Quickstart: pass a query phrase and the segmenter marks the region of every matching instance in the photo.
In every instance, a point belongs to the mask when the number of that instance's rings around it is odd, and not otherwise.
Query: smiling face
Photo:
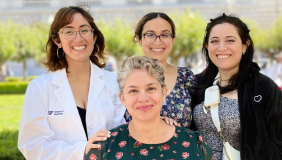
[[[165,42],[161,41],[160,38],[158,38],[153,42],[148,42],[146,41],[144,36],[143,35],[146,33],[150,34],[154,34],[158,36],[164,34],[172,34],[172,28],[169,22],[164,19],[160,17],[157,17],[157,18],[147,21],[143,27],[142,33],[142,38],[140,41],[137,37],[138,41],[138,42],[142,48],[145,55],[151,58],[156,59],[160,62],[166,61],[166,59],[170,52],[171,52],[173,43],[175,38],[169,37],[169,41]]]
[[[149,74],[147,70],[143,69],[133,69],[127,78],[126,82],[123,89],[123,93],[118,94],[121,101],[131,115],[133,120],[144,121],[150,121],[154,119],[159,119],[160,111],[162,107],[163,100],[165,99],[166,95],[166,87],[162,88],[160,82],[155,78]]]
[[[247,46],[242,44],[242,42],[237,30],[236,29],[234,25],[227,23],[223,23],[221,24],[215,25],[212,29],[210,33],[208,43],[206,46],[208,50],[209,56],[212,62],[218,67],[219,71],[229,71],[232,73],[236,73],[239,71],[239,67],[240,61],[244,52],[246,52]]]
[[[63,35],[62,31],[69,29],[74,29],[75,31],[80,31],[81,30],[85,28],[91,28],[90,24],[88,22],[80,13],[77,13],[73,15],[73,19],[71,23],[64,26],[64,27],[59,30],[59,36],[61,43],[57,43],[56,40],[53,40],[57,45],[59,48],[63,48],[63,49],[65,53],[66,59],[69,63],[73,61],[84,61],[89,60],[89,56],[90,56],[93,50],[96,38],[96,36],[95,35],[93,39],[93,32],[90,38],[82,38],[79,33],[79,32],[76,33],[76,35],[75,39],[71,40],[66,39]]]

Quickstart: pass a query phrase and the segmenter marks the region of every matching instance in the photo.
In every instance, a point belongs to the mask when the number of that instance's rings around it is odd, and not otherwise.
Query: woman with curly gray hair
[[[207,159],[212,159],[212,154],[211,149],[207,146],[203,140],[200,132],[195,132],[186,128],[178,127],[167,125],[164,121],[160,119],[160,111],[162,107],[162,103],[166,97],[167,89],[164,80],[164,70],[162,65],[157,60],[149,58],[145,56],[135,56],[127,59],[124,63],[121,71],[118,75],[118,79],[120,91],[119,96],[122,103],[127,109],[132,116],[132,120],[128,123],[111,130],[111,138],[103,142],[96,142],[101,144],[101,149],[91,149],[89,153],[87,154],[86,159],[122,159],[126,160],[131,159],[157,159],[161,158],[166,159],[184,159],[189,158],[194,160]]]

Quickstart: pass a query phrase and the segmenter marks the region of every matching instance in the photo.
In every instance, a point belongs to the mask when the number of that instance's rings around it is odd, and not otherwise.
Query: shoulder
[[[258,85],[259,88],[261,92],[266,93],[268,93],[270,91],[276,90],[280,91],[280,89],[277,85],[272,79],[267,76],[260,73],[260,72],[256,72],[258,73],[254,73],[258,75],[254,77],[257,78],[254,80],[258,83],[255,84]]]
[[[202,133],[198,131],[193,131],[193,130],[182,127],[176,127],[175,131],[176,129],[176,133],[182,133],[188,135],[198,135]]]
[[[117,134],[124,132],[122,131],[127,131],[128,129],[128,123],[124,123],[126,124],[123,124],[110,130],[111,134],[111,136],[114,136],[119,135]]]
[[[40,75],[29,82],[29,86],[36,86],[40,87],[40,88],[49,84],[50,83],[51,83],[53,77],[55,72],[50,72],[48,73],[47,73]]]
[[[193,72],[188,68],[186,67],[178,67],[178,79],[179,79],[185,83],[187,83],[184,85],[191,86],[195,86],[197,82],[197,79]]]
[[[112,72],[110,72],[104,69],[98,68],[102,71],[100,72],[103,72],[103,76],[101,76],[101,78],[105,83],[105,84],[110,91],[115,94],[118,93],[119,93],[119,88],[117,78],[117,74]]]

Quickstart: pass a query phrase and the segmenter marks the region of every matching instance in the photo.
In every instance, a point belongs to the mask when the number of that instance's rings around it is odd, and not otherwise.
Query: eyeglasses
[[[141,36],[144,36],[145,41],[150,42],[155,42],[155,40],[159,37],[162,42],[170,42],[172,40],[173,34],[171,34],[167,33],[159,35],[148,33],[146,33]]]
[[[80,36],[84,39],[88,39],[92,37],[92,33],[94,30],[87,26],[85,26],[81,28],[80,29],[79,31],[74,30],[76,29],[70,28],[65,28],[61,31],[57,33],[59,34],[60,33],[63,35],[64,39],[69,40],[74,40],[76,38],[77,34],[77,32],[79,32]]]

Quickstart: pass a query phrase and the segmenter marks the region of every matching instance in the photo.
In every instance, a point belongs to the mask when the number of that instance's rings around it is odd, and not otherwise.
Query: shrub
[[[4,130],[0,132],[0,160],[23,160],[25,159],[21,153],[18,149],[17,147],[18,131],[16,130]]]
[[[7,77],[5,78],[6,82],[19,82],[20,80],[20,78],[18,77]]]
[[[16,94],[25,93],[27,87],[29,82],[0,82],[0,94]]]

